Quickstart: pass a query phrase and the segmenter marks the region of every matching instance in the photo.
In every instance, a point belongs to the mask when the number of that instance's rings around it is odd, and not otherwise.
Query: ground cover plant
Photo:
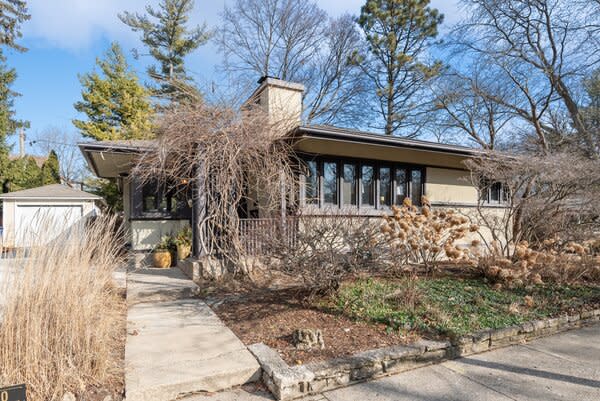
[[[5,275],[0,291],[4,298],[0,302],[0,386],[23,383],[27,385],[29,401],[60,401],[67,390],[77,395],[78,399],[101,400],[107,395],[118,398],[123,392],[123,363],[125,336],[125,299],[113,282],[113,271],[121,262],[121,236],[115,232],[115,217],[101,217],[83,227],[74,228],[47,244],[38,244],[25,252],[17,252],[16,257],[0,257],[0,267]],[[58,222],[48,221],[41,227],[51,227]]]
[[[591,308],[600,306],[600,287],[592,285],[541,285],[529,287],[494,289],[486,282],[478,278],[464,278],[450,277],[397,280],[378,278],[360,279],[344,284],[330,305],[340,313],[358,320],[385,324],[388,332],[407,332],[414,331],[424,336],[441,337],[455,337],[483,329],[494,329],[522,323],[527,321],[555,316],[567,311],[580,311],[583,307]],[[406,302],[407,294],[411,294],[412,302]]]

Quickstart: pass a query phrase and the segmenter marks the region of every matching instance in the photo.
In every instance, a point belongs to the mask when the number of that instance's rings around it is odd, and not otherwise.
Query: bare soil
[[[385,325],[378,325],[355,321],[343,316],[313,305],[319,305],[318,300],[312,300],[310,304],[298,300],[298,294],[291,290],[263,290],[234,299],[223,300],[212,307],[219,316],[246,345],[262,342],[278,351],[284,360],[291,365],[342,357],[371,349],[412,342],[417,339],[413,336],[404,336],[397,333],[387,333]],[[326,348],[307,351],[297,350],[292,343],[292,334],[294,329],[321,329]]]

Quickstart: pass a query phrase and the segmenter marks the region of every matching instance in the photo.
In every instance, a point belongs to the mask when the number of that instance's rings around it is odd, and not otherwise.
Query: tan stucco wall
[[[461,170],[427,167],[426,170],[425,192],[430,201],[434,203],[439,202],[461,204],[470,204],[475,205],[478,201],[478,191],[469,181],[469,172]]]
[[[17,229],[16,215],[18,206],[21,205],[28,206],[45,205],[68,206],[82,206],[83,217],[90,217],[98,214],[99,210],[93,200],[61,200],[57,199],[47,200],[31,200],[7,199],[3,201],[3,232],[1,245],[5,247],[13,247],[15,244],[15,237]]]
[[[132,250],[137,251],[148,251],[153,249],[160,241],[163,236],[168,235],[175,235],[184,227],[189,225],[188,220],[132,220],[130,224],[131,242]]]

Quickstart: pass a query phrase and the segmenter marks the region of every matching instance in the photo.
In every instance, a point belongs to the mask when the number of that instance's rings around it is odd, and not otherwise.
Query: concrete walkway
[[[600,325],[593,326],[533,341],[524,345],[514,346],[447,362],[385,378],[340,389],[304,399],[318,401],[417,401],[467,400],[482,401],[534,400],[538,401],[561,400],[600,400]],[[273,399],[265,392],[248,392],[242,389],[211,395],[186,398],[185,401],[262,401]]]
[[[239,339],[229,330],[206,304],[198,299],[192,298],[197,289],[196,285],[177,268],[163,270],[155,269],[137,270],[128,274],[127,283],[128,315],[128,332],[125,356],[126,370],[125,381],[127,401],[169,401],[189,393],[218,391],[256,380],[260,377],[260,368],[257,362]]]

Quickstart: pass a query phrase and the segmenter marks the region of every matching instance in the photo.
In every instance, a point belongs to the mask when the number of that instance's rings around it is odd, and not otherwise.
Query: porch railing
[[[297,239],[299,217],[286,217],[285,219],[277,218],[264,218],[240,219],[240,240],[242,245],[245,249],[246,254],[256,256],[264,253],[268,239],[276,238],[284,244],[288,246],[295,246]]]

